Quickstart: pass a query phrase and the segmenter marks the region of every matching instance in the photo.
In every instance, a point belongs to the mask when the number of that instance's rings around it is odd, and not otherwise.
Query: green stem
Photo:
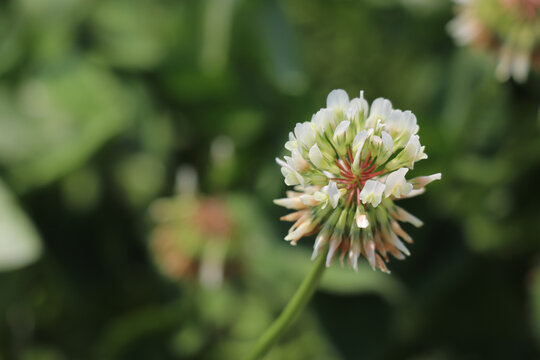
[[[306,306],[314,293],[321,279],[325,269],[325,263],[326,255],[323,250],[316,260],[311,270],[285,308],[280,315],[259,339],[256,344],[253,350],[247,358],[249,360],[255,360],[260,359],[265,355],[281,336],[300,314]]]

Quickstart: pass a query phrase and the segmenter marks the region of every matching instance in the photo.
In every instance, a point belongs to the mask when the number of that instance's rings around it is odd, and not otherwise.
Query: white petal
[[[384,146],[387,151],[392,151],[393,147],[393,140],[391,136],[386,131],[382,131],[382,139]]]
[[[309,157],[312,163],[316,166],[320,168],[324,166],[324,159],[322,153],[319,148],[317,143],[315,143],[311,148],[309,151]]]
[[[401,195],[405,195],[412,190],[412,185],[406,183],[405,176],[409,169],[407,168],[401,168],[389,174],[385,182],[385,188],[384,192],[387,198],[392,195],[398,197]],[[401,192],[403,189],[403,193]]]
[[[291,151],[292,159],[293,166],[296,171],[302,172],[308,169],[309,168],[309,164],[307,162],[303,157],[298,149],[296,148]]]
[[[319,204],[319,201],[312,195],[305,194],[300,196],[300,201],[301,199],[302,203],[308,206],[315,206]]]
[[[385,188],[385,185],[375,180],[368,180],[365,185],[360,194],[360,198],[363,204],[370,203],[375,207],[379,205],[382,199],[382,195]]]
[[[358,133],[355,137],[353,141],[353,151],[357,151],[362,148],[367,138],[373,133],[373,129],[369,129],[369,131],[363,130]]]
[[[343,121],[339,123],[335,130],[333,138],[335,139],[345,133],[349,127],[350,123],[350,121]]]
[[[370,114],[370,118],[378,118],[387,119],[390,114],[392,110],[392,103],[387,99],[382,98],[379,98],[375,99],[372,105]]]
[[[336,109],[346,109],[349,103],[349,99],[348,95],[344,90],[340,89],[337,89],[330,92],[327,98],[327,108]]]
[[[273,202],[277,205],[284,207],[288,209],[293,209],[297,210],[304,209],[306,208],[305,204],[303,204],[299,197],[294,197],[296,198],[289,198],[275,199]]]
[[[323,131],[327,128],[334,125],[334,112],[331,110],[324,108],[325,109],[320,109],[318,112],[314,114],[311,121],[315,126],[316,128],[321,130]]]
[[[369,222],[366,215],[365,214],[361,214],[356,217],[356,222],[358,227],[361,228],[366,228],[369,226]]]
[[[433,181],[441,179],[442,175],[441,173],[438,173],[427,176],[423,176],[412,179],[411,182],[416,190],[424,187]]]
[[[338,248],[341,243],[341,239],[342,238],[333,236],[331,239],[329,249],[326,260],[326,267],[330,266],[333,260],[333,258]]]
[[[306,234],[313,230],[314,226],[311,222],[307,221],[303,223],[299,226],[299,227],[290,233],[285,237],[285,240],[290,241],[291,241],[294,246],[298,240]]]
[[[305,147],[310,148],[314,144],[315,140],[315,132],[310,122],[306,122],[302,123],[297,123],[295,127],[294,132],[298,142],[305,146]]]
[[[331,204],[334,209],[337,207],[341,194],[338,188],[336,183],[332,181],[330,181],[328,186],[327,191],[329,198]]]

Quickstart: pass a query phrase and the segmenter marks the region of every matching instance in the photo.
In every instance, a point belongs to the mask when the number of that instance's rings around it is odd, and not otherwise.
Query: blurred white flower
[[[526,81],[531,67],[540,70],[540,0],[455,0],[457,16],[448,23],[448,31],[454,38],[457,44],[483,48],[493,52],[498,57],[498,63],[495,72],[496,77],[501,81],[505,81],[511,78],[518,82],[522,83]]]

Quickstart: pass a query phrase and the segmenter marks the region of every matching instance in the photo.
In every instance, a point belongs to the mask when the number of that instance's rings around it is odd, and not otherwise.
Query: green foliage
[[[4,271],[17,269],[35,261],[41,255],[42,249],[41,240],[33,225],[24,212],[20,208],[14,199],[11,193],[1,181],[0,183],[0,271]]]
[[[278,221],[284,213],[270,201],[283,195],[285,186],[274,160],[295,123],[309,120],[333,88],[344,88],[355,97],[362,88],[369,100],[382,96],[417,115],[422,141],[430,158],[419,163],[411,175],[443,172],[443,181],[432,184],[424,196],[407,201],[406,208],[425,221],[422,229],[405,228],[415,239],[409,259],[390,261],[391,276],[373,271],[363,261],[357,273],[336,263],[326,273],[312,304],[267,359],[539,359],[538,217],[540,160],[540,77],[533,73],[526,84],[498,83],[493,76],[495,62],[489,54],[455,46],[444,29],[453,12],[444,0],[329,1],[325,0],[259,1],[221,0],[185,1],[163,0],[12,0],[0,3],[0,325],[0,359],[239,359],[247,353],[256,339],[281,310],[311,266],[312,239],[302,240],[296,248],[282,240],[289,226]],[[227,250],[234,263],[220,288],[208,289],[200,285],[197,277],[175,281],[163,277],[156,266],[149,240],[154,225],[149,219],[149,207],[156,199],[178,197],[175,181],[177,168],[188,163],[197,169],[200,194],[224,198],[235,225],[235,246]],[[187,224],[182,234],[194,233]]]

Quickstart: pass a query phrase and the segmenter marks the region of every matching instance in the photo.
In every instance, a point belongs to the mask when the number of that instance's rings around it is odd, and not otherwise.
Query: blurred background
[[[369,101],[381,96],[390,98],[396,108],[411,109],[418,117],[421,139],[430,158],[415,166],[412,176],[443,172],[443,180],[430,185],[426,195],[406,201],[405,207],[424,221],[424,227],[409,231],[416,241],[407,260],[390,262],[391,276],[372,271],[363,260],[358,273],[334,263],[308,308],[267,359],[540,359],[540,189],[540,77],[533,73],[525,84],[498,83],[493,75],[496,59],[481,51],[456,47],[445,28],[454,11],[447,0],[175,0],[9,0],[0,3],[0,360],[131,359],[240,359],[286,303],[310,267],[311,240],[293,247],[283,240],[289,225],[278,220],[285,212],[271,201],[283,195],[286,187],[274,158],[281,155],[289,131],[324,105],[327,93],[341,87],[356,97],[361,89]]]

